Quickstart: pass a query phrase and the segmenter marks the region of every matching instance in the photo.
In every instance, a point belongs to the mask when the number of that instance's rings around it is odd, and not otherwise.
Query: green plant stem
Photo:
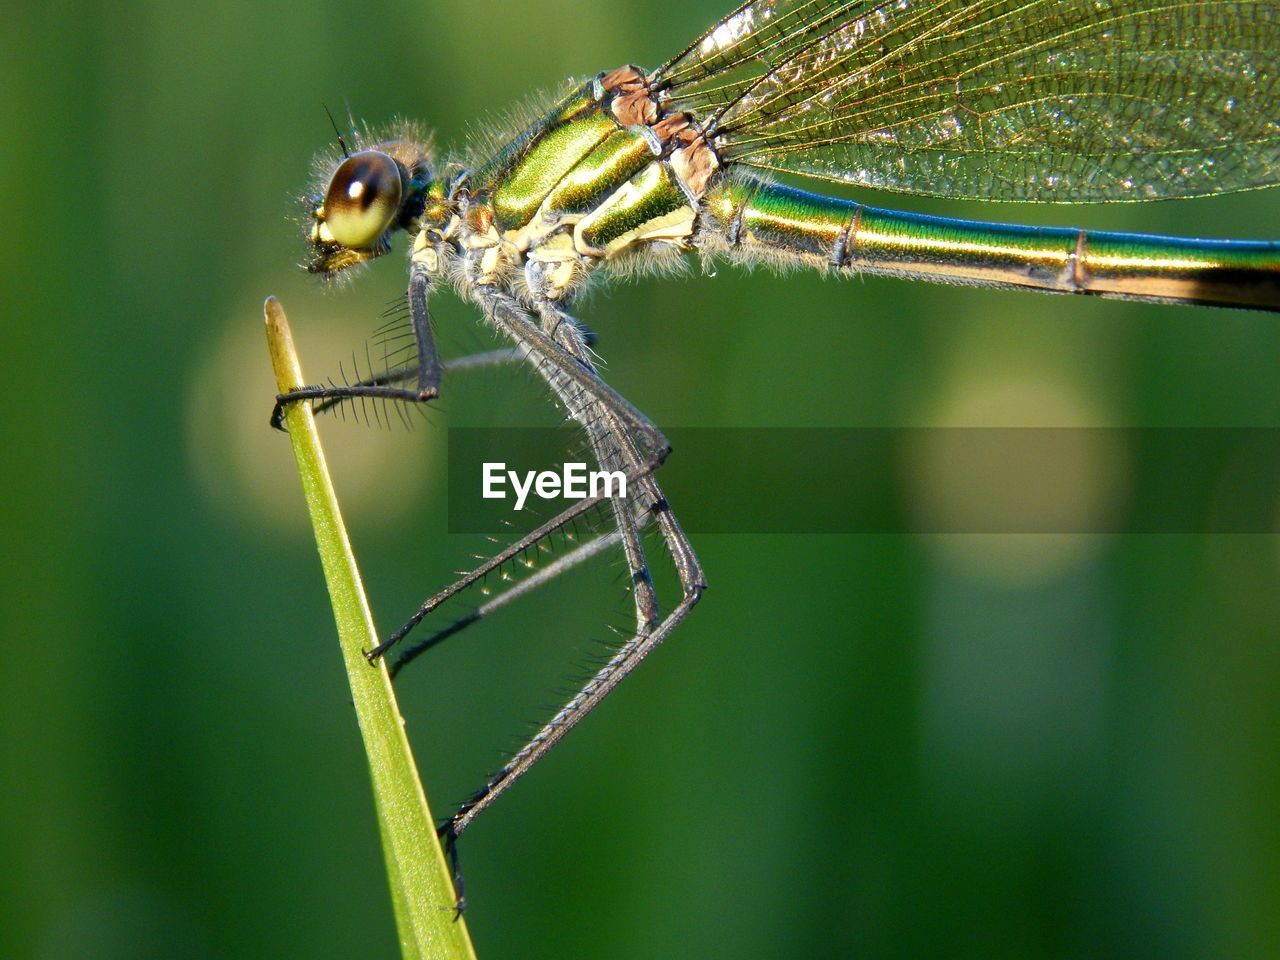
[[[380,661],[371,667],[362,652],[376,645],[378,638],[321,448],[312,412],[308,403],[295,403],[285,416],[328,587],[352,696],[371,771],[373,791],[403,958],[411,960],[475,960],[464,919],[455,917],[453,889],[385,665]],[[280,393],[295,390],[304,383],[283,308],[273,296],[264,305],[268,345]]]

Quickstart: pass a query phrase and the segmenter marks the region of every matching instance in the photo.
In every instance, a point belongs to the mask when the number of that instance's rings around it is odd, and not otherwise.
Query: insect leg
[[[611,658],[512,759],[455,813],[444,829],[445,836],[455,841],[473,820],[540,759],[574,726],[593,709],[650,653],[680,624],[700,598],[705,583],[686,584],[684,596],[671,612],[652,630],[639,632],[620,648]]]
[[[615,434],[622,429],[614,416],[602,412],[602,405],[576,387],[577,380],[559,377],[557,367],[539,364],[539,370],[548,380],[572,416],[584,425],[596,458],[603,466],[618,460],[616,451],[622,444]],[[404,625],[366,655],[372,661],[386,653],[437,607],[532,545],[582,514],[572,507],[565,512],[466,574],[427,600]],[[637,526],[648,520],[648,515],[633,516],[630,505],[615,499],[611,506],[631,571],[632,593],[635,599],[637,625],[651,626],[658,622],[658,603]],[[543,319],[545,335],[579,363],[598,384],[581,327],[569,316],[550,307]],[[473,614],[419,643],[397,663],[397,669],[480,618]],[[642,462],[627,439],[633,455],[619,466],[630,467],[636,476],[644,475],[653,467]],[[532,330],[527,316],[521,310],[521,324]],[[526,353],[524,345],[517,341],[517,352]],[[571,563],[556,570],[564,570],[576,564]]]
[[[514,348],[502,348],[453,358],[442,362],[442,372],[447,375],[462,371],[521,362],[524,357]],[[366,378],[349,385],[357,388],[407,383],[420,378],[419,365],[415,362],[386,371],[374,377]],[[314,404],[314,413],[322,413],[344,402],[347,397],[334,397]]]
[[[577,548],[464,617],[416,644],[398,659],[392,669],[393,675],[418,656],[545,582],[615,543],[622,542],[629,569],[638,630],[649,629],[659,621],[659,608],[638,527],[649,520],[648,512],[633,510],[634,498],[614,498],[611,503],[616,530]],[[545,365],[542,370],[572,417],[584,426],[597,461],[603,469],[642,467],[633,457],[624,464],[617,455],[619,441],[614,434],[623,429],[616,419]],[[547,302],[539,308],[543,331],[594,374],[590,361],[588,335],[580,324]],[[494,351],[508,357],[523,358],[516,347],[506,351]]]
[[[614,390],[597,377],[592,370],[535,325],[522,305],[516,300],[492,287],[477,286],[472,294],[497,327],[537,363],[554,367],[588,397],[600,403],[636,434],[643,450],[645,460],[655,460],[660,463],[670,451],[670,444],[657,426]]]
[[[309,385],[277,396],[270,423],[274,427],[282,430],[284,408],[289,403],[301,400],[335,401],[358,397],[367,397],[397,400],[413,403],[424,403],[438,396],[442,368],[438,357],[430,324],[428,301],[431,283],[431,275],[424,266],[415,263],[411,269],[408,291],[408,301],[417,350],[417,389],[398,387],[383,378],[351,385]]]
[[[451,625],[414,644],[397,658],[388,670],[393,678],[406,666],[420,655],[474,623],[487,617],[567,571],[617,544],[620,539],[619,531],[614,530],[577,546],[481,605]]]
[[[558,373],[558,368],[539,363],[539,369],[569,414],[585,428],[597,463],[603,471],[637,466],[639,460],[620,420],[611,410],[586,395],[575,382]],[[659,605],[633,509],[636,497],[620,496],[610,501],[615,524],[621,539],[630,577],[638,632],[649,631],[659,620]],[[561,346],[598,380],[578,323],[549,300],[542,300],[537,304],[543,332]],[[645,480],[656,489],[654,478],[648,475]]]
[[[655,627],[639,629],[511,760],[458,810],[442,831],[450,848],[474,818],[531,767],[623,680],[632,670],[680,624],[699,599],[706,585],[701,566],[655,482],[647,486],[655,498],[648,510],[654,516],[671,551],[683,594],[678,604]],[[637,411],[567,353],[549,354],[564,349],[528,322],[519,304],[496,295],[491,299],[500,327],[509,332],[515,342],[527,349],[536,362],[544,361],[564,372],[573,389],[591,397],[629,429],[614,431],[603,417],[600,422],[617,441],[617,452],[624,462],[643,463],[644,459],[628,431],[635,430],[650,441],[660,437],[659,449],[666,449],[665,437]],[[639,474],[642,487],[649,472],[640,473],[633,469],[626,472]]]
[[[445,602],[528,550],[535,547],[541,541],[598,507],[609,498],[599,495],[581,500],[510,544],[451,584],[427,599],[407,622],[376,647],[366,653],[366,657],[372,662],[392,648],[426,617]],[[661,464],[652,460],[625,474],[627,485],[635,483],[642,476],[657,468]]]

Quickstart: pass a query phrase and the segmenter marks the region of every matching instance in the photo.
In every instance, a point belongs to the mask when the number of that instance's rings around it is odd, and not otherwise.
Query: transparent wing
[[[725,162],[907,192],[986,200],[1117,201],[1196,196],[1268,186],[1280,182],[1280,0],[865,0],[759,0],[741,6],[654,75],[657,90],[672,108],[691,111],[710,127]]]

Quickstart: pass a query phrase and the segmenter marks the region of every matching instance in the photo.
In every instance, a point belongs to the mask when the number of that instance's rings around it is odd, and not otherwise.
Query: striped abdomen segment
[[[742,257],[940,281],[1111,297],[1280,310],[1280,242],[1203,240],[968,221],[885,210],[748,178],[717,184],[708,192],[700,221],[700,241],[712,250],[728,248]]]

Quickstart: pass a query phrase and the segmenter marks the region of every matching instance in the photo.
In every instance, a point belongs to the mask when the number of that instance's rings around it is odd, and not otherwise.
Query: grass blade
[[[454,893],[385,665],[370,666],[362,652],[376,645],[378,638],[328,472],[309,404],[296,403],[285,416],[328,587],[353,700],[370,767],[375,802],[402,953],[405,960],[475,960],[464,919],[454,917]],[[283,308],[273,296],[264,303],[268,344],[280,392],[291,391],[304,383]]]

